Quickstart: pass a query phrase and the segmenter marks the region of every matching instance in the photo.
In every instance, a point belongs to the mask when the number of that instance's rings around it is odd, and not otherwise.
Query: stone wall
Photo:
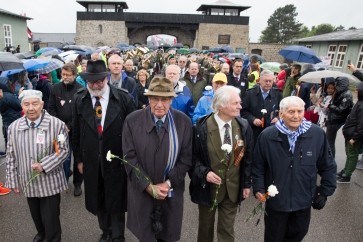
[[[218,39],[219,35],[230,35],[230,43],[226,45],[230,45],[236,52],[236,49],[241,49],[244,53],[248,49],[249,31],[249,25],[237,25],[221,24],[217,24],[201,23],[197,32],[196,37],[194,44],[194,48],[202,49],[203,46],[207,46],[211,48],[223,45],[218,43]]]
[[[77,45],[85,45],[94,47],[103,46],[114,46],[118,43],[129,43],[129,41],[127,33],[127,29],[124,21],[108,21],[100,20],[102,21],[90,20],[77,20],[76,27],[76,36],[75,41]]]
[[[261,55],[265,58],[267,62],[277,62],[282,63],[284,62],[284,58],[280,55],[278,53],[281,49],[286,47],[288,45],[278,44],[273,44],[253,43],[249,43],[248,51],[246,53],[250,54],[254,51],[252,50],[262,50]]]

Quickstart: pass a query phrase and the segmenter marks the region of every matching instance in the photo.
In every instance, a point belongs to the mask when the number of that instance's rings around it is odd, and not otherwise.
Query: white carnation
[[[266,109],[262,109],[261,112],[261,113],[266,114],[267,112],[267,110]]]
[[[111,162],[113,157],[113,154],[112,156],[110,149],[107,153],[106,158],[107,161]]]
[[[279,193],[276,186],[274,185],[270,185],[268,188],[268,194],[270,197],[274,197]]]
[[[58,142],[61,143],[65,142],[66,138],[65,138],[64,134],[59,134],[57,138]]]
[[[232,146],[229,144],[223,144],[221,147],[222,150],[228,153],[230,153],[232,150]]]

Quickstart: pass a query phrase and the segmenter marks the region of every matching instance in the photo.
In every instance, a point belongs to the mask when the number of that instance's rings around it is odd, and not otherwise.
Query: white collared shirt
[[[104,127],[104,123],[107,110],[108,103],[109,101],[110,92],[110,88],[106,83],[106,89],[104,93],[100,99],[100,101],[102,108],[102,116],[101,123],[102,127]],[[95,95],[94,97],[92,94],[92,102],[93,108],[94,108],[96,101]]]
[[[33,127],[38,127],[39,123],[40,125],[41,118],[43,114],[42,112],[41,115],[38,117],[39,118],[34,121],[32,121],[27,118],[26,119],[28,123],[29,127],[30,127],[31,122],[34,122],[35,126]]]
[[[232,120],[228,121],[230,122],[224,122],[218,115],[219,114],[214,114],[214,117],[217,123],[218,127],[221,140],[221,142],[222,146],[224,142],[224,138],[225,130],[226,130],[224,126],[227,123],[230,125],[229,134],[231,138],[231,142],[233,143],[232,136],[232,124],[231,126]]]

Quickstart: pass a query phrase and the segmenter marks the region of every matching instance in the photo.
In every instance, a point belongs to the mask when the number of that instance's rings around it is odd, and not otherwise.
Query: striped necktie
[[[223,144],[227,144],[231,145],[231,139],[229,131],[230,127],[231,126],[227,123],[223,126],[225,127],[224,140]],[[228,164],[231,158],[231,153],[225,154],[225,158],[227,162]]]
[[[158,133],[159,132],[163,124],[163,121],[160,119],[158,119],[156,123],[156,128]]]
[[[101,125],[102,117],[102,107],[100,102],[100,98],[99,96],[95,96],[96,101],[95,104],[94,109],[95,113],[95,117],[97,129],[99,135],[101,136],[102,134],[102,123]]]

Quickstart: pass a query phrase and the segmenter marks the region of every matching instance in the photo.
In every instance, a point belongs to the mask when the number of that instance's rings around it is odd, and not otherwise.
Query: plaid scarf
[[[288,136],[288,140],[290,145],[290,147],[289,151],[294,152],[295,144],[299,136],[303,134],[308,131],[311,126],[312,123],[304,118],[303,118],[302,122],[298,128],[294,131],[289,130],[282,119],[279,119],[279,121],[275,123],[276,128],[282,133]]]

